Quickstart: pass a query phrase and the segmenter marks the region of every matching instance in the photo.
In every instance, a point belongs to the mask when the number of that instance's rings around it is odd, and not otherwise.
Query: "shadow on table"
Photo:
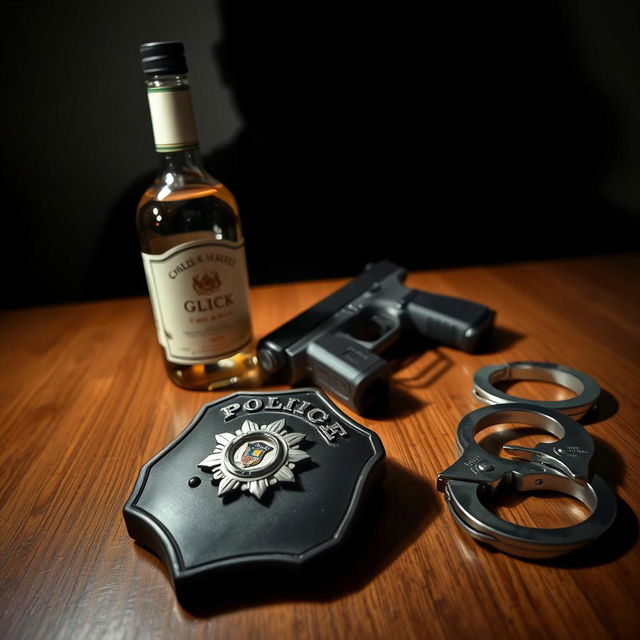
[[[478,354],[488,354],[499,353],[508,350],[525,337],[525,335],[503,326],[495,325],[490,336],[479,343],[475,352]]]
[[[394,384],[406,389],[430,387],[442,378],[453,365],[448,356],[436,347],[423,352],[407,354],[399,353],[391,353],[392,365],[395,372],[393,379]],[[421,359],[420,368],[410,375],[406,372],[406,368]]]
[[[595,452],[590,466],[591,472],[600,475],[615,491],[615,486],[622,482],[626,472],[626,465],[624,460],[619,451],[601,438],[597,436],[592,435],[595,445]]]
[[[418,337],[412,334],[410,339],[402,339],[388,349],[383,356],[392,362],[392,367],[395,372],[395,381],[408,388],[420,388],[430,386],[439,380],[453,365],[450,359],[440,350],[439,344],[424,338]],[[487,354],[498,353],[508,349],[524,338],[523,334],[501,326],[495,326],[490,334],[483,338],[476,346],[475,354]],[[424,357],[422,368],[409,377],[402,372],[410,365]]]
[[[219,573],[206,585],[201,585],[197,592],[177,594],[180,603],[187,612],[198,617],[207,617],[244,608],[285,601],[306,601],[329,602],[360,590],[381,573],[420,535],[441,508],[434,487],[393,461],[387,461],[386,479],[379,488],[371,492],[360,515],[342,549],[328,557],[326,553],[310,563],[302,570],[275,573],[266,569],[239,573],[233,568],[225,574]],[[141,553],[146,558],[161,567],[168,581],[168,572],[162,563],[150,559],[149,554]]]
[[[614,416],[618,412],[619,406],[615,397],[609,392],[603,389],[601,389],[600,395],[596,406],[589,411],[581,418],[580,422],[586,426],[607,420]]]

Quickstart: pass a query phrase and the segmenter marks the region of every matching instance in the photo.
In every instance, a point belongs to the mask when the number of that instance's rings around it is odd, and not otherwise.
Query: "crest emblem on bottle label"
[[[218,272],[213,272],[193,275],[192,284],[194,290],[197,295],[206,295],[214,293],[218,291],[222,285]]]

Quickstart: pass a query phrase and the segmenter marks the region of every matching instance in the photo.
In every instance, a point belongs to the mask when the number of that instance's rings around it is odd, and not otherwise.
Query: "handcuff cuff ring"
[[[522,402],[535,407],[553,409],[578,420],[588,412],[597,402],[600,396],[601,389],[594,379],[586,374],[562,365],[543,362],[520,361],[501,365],[489,365],[478,370],[474,376],[473,395],[480,401],[486,404],[495,404],[511,402]],[[506,393],[495,386],[495,382],[516,380],[542,381],[553,383],[567,388],[576,393],[575,397],[558,401],[542,401],[525,399]]]

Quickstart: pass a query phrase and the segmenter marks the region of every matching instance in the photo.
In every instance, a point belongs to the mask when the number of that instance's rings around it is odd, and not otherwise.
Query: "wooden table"
[[[378,504],[354,556],[329,582],[283,596],[267,579],[203,617],[190,614],[177,603],[163,563],[128,537],[121,512],[141,465],[180,433],[202,404],[225,394],[181,391],[166,379],[157,346],[148,301],[143,298],[11,311],[1,315],[1,418],[0,635],[4,638],[297,638],[634,638],[640,637],[640,596],[638,536],[640,435],[639,365],[640,255],[627,255],[413,273],[406,283],[429,291],[475,299],[498,310],[496,337],[491,351],[475,356],[439,346],[406,363],[395,374],[389,410],[382,417],[362,421],[380,435],[388,455],[388,470]],[[543,563],[525,561],[481,547],[458,530],[436,489],[435,476],[455,459],[454,433],[461,417],[478,406],[470,392],[473,373],[481,366],[517,360],[556,361],[593,375],[606,393],[588,428],[597,443],[596,469],[614,488],[620,500],[617,524],[598,543],[572,556]],[[255,332],[258,338],[340,286],[342,280],[254,288],[251,293]],[[569,497],[530,497],[497,503],[498,513],[520,523],[573,524],[583,513]],[[545,398],[544,384],[519,383],[512,391]],[[220,600],[213,586],[211,601]]]

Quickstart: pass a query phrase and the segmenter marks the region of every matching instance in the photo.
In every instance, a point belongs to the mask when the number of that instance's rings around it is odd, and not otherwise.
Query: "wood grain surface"
[[[640,595],[638,538],[640,431],[639,379],[640,255],[626,255],[412,273],[406,284],[425,290],[477,300],[497,310],[497,331],[488,351],[473,355],[440,346],[397,363],[388,410],[376,419],[360,419],[380,435],[388,455],[387,476],[350,559],[329,579],[293,592],[261,575],[242,593],[224,598],[224,585],[211,585],[212,611],[199,616],[178,605],[166,570],[159,560],[128,537],[121,511],[141,466],[182,431],[201,405],[226,394],[191,392],[177,388],[165,377],[147,298],[11,311],[1,315],[0,464],[0,638],[51,638],[271,638],[304,640],[308,638],[640,638]],[[598,446],[594,465],[619,496],[619,516],[611,531],[596,543],[570,556],[537,564],[482,547],[458,530],[436,488],[435,477],[456,459],[455,430],[461,417],[478,406],[470,392],[473,373],[481,366],[518,360],[553,361],[591,374],[605,391],[602,403],[587,425]],[[259,287],[252,290],[253,327],[258,338],[341,286],[344,280]],[[572,499],[548,495],[537,497],[513,496],[494,505],[502,517],[530,526],[563,526],[585,517]],[[563,397],[555,386],[520,382],[511,391],[539,398]],[[519,442],[535,442],[537,436],[525,433]]]

